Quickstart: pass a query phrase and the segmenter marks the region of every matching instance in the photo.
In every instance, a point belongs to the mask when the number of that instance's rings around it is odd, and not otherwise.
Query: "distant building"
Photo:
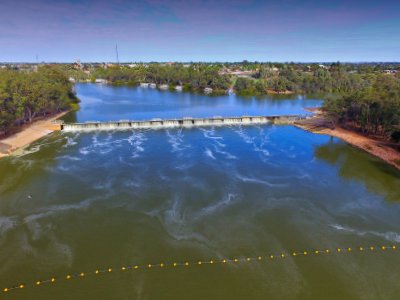
[[[159,89],[162,90],[168,90],[169,88],[170,87],[166,84],[161,84],[163,85],[159,85]]]
[[[213,92],[213,89],[209,87],[205,87],[207,88],[204,88],[204,92],[205,94],[209,94]]]
[[[107,82],[107,80],[105,79],[97,79],[96,78],[95,83],[100,84],[106,84]]]
[[[383,72],[386,74],[396,74],[397,72],[397,70],[384,70]]]

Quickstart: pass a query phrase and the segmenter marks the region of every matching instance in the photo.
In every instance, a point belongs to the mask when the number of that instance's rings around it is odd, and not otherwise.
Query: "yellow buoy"
[[[160,265],[161,269],[164,265],[162,262]]]
[[[25,285],[21,284],[19,286],[20,289],[24,288],[24,286]]]
[[[83,277],[86,275],[82,272],[81,274],[80,272],[80,276]]]
[[[221,262],[226,263],[227,261],[225,259]]]
[[[134,269],[138,269],[140,267],[136,265],[135,267],[134,265]]]
[[[396,248],[395,244],[394,246],[393,244],[392,249],[395,250]]]
[[[40,285],[41,283],[41,281],[37,281],[36,284],[36,285]]]
[[[317,250],[316,249],[315,254],[319,254],[319,251]]]
[[[112,272],[112,269],[110,268],[109,267],[108,272]]]
[[[55,282],[55,278],[51,278],[51,282]]]
[[[247,261],[251,261],[251,258],[247,258]]]
[[[4,292],[8,292],[9,289],[8,288],[4,288],[3,290]]]
[[[238,258],[237,260],[235,257],[234,262],[238,262]]]
[[[215,262],[212,260],[211,259],[210,264],[213,264]]]
[[[383,251],[384,250],[387,248],[384,246],[381,247]]]
[[[185,262],[185,266],[189,266],[189,262]]]
[[[262,257],[260,256],[259,255],[258,260],[262,260]]]
[[[203,263],[200,261],[198,261],[198,265],[201,265]]]
[[[293,252],[292,255],[295,256],[298,254],[295,252]]]
[[[174,261],[173,266],[176,267],[177,265],[176,261],[175,263]]]
[[[124,271],[126,270],[126,267],[124,267],[120,268]]]
[[[325,251],[327,254],[331,252],[329,251],[331,250],[327,249]]]
[[[304,251],[303,254],[306,255],[309,253],[306,251]]]
[[[273,259],[275,257],[272,255],[270,255],[270,259]]]
[[[71,275],[67,275],[66,278],[67,280],[71,278]]]

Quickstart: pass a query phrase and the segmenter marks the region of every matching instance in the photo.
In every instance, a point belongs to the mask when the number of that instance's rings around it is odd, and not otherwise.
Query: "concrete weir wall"
[[[101,130],[117,130],[158,128],[185,127],[215,126],[232,125],[261,124],[273,123],[274,124],[290,124],[306,117],[297,115],[284,115],[282,116],[253,116],[231,117],[194,118],[172,119],[168,119],[164,120],[160,119],[156,119],[140,121],[121,121],[99,122],[71,123],[67,123],[61,124],[61,130],[68,131],[78,131]]]

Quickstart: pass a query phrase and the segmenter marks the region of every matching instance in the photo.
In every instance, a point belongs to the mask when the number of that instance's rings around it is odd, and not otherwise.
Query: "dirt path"
[[[19,149],[23,148],[35,141],[45,136],[54,131],[59,129],[58,125],[51,123],[55,120],[61,117],[68,112],[63,112],[48,118],[36,121],[30,124],[25,126],[18,132],[4,139],[0,140],[0,158],[7,156],[11,154],[15,151]]]
[[[324,134],[339,138],[350,144],[363,150],[381,159],[400,170],[400,152],[392,147],[390,143],[378,140],[365,136],[353,131],[338,127],[334,129],[330,129],[322,115],[318,115],[314,117],[294,123],[298,127],[311,132],[319,134]]]

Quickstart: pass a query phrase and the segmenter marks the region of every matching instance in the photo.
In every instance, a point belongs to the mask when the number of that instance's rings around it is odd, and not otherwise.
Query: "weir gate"
[[[132,121],[127,120],[103,122],[98,122],[94,121],[81,123],[58,123],[61,130],[68,131],[78,131],[101,130],[116,130],[139,129],[147,129],[152,128],[156,129],[161,128],[186,127],[212,126],[235,125],[262,124],[292,124],[297,121],[307,118],[306,116],[296,115],[283,115],[281,116],[253,116],[231,117],[192,118],[189,117],[180,119],[156,119]]]

